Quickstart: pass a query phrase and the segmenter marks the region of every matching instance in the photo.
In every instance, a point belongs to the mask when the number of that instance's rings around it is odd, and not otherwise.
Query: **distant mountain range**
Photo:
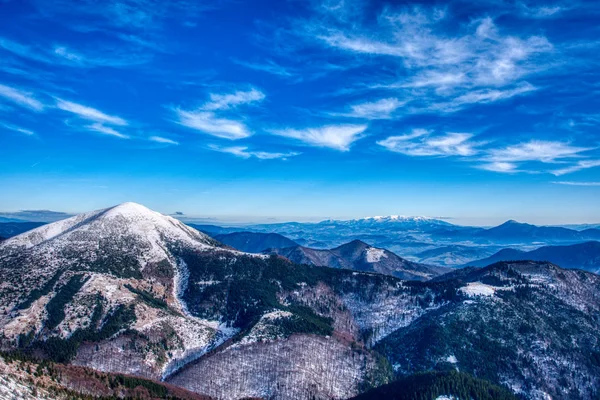
[[[241,251],[253,253],[260,253],[268,249],[275,248],[282,248],[298,246],[297,243],[279,234],[275,233],[240,232],[231,233],[211,235],[218,241]]]
[[[489,257],[503,248],[509,247],[519,251],[528,251],[533,248],[545,245],[568,245],[590,241],[600,240],[600,229],[584,227],[580,230],[551,226],[538,226],[517,222],[512,220],[491,228],[457,226],[440,219],[420,217],[387,216],[389,217],[372,217],[345,221],[335,220],[328,220],[317,223],[300,223],[296,222],[273,224],[262,224],[243,227],[222,227],[215,225],[205,225],[192,224],[191,226],[234,248],[247,252],[258,253],[270,248],[276,249],[293,248],[299,246],[303,247],[286,251],[298,261],[307,257],[306,253],[313,252],[312,259],[318,258],[313,250],[323,250],[331,261],[323,265],[335,265],[337,255],[328,253],[332,249],[356,240],[368,243],[376,248],[385,249],[393,253],[401,254],[406,260],[421,264],[449,267],[457,267]],[[0,224],[0,236],[8,238],[39,226],[43,222],[9,222]],[[60,213],[42,212],[43,216],[51,213],[54,217]],[[517,254],[502,254],[514,258]],[[321,263],[327,257],[320,255]]]
[[[575,269],[583,269],[591,272],[600,273],[600,242],[594,241],[570,245],[546,246],[530,251],[523,251],[515,249],[503,249],[491,256],[486,258],[466,263],[465,266],[486,266],[501,261],[511,261],[524,260],[545,261],[554,263],[564,268]]]

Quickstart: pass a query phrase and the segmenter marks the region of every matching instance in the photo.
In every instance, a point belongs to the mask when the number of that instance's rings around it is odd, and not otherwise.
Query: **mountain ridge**
[[[356,239],[332,249],[316,249],[300,246],[266,250],[265,253],[274,253],[285,257],[296,263],[330,267],[335,268],[349,269],[366,272],[376,272],[394,276],[402,279],[413,280],[425,280],[448,271],[444,268],[412,262],[402,258],[388,250],[372,246],[360,240]]]
[[[534,250],[528,251],[507,248],[503,249],[487,258],[477,260],[466,263],[465,266],[486,266],[496,262],[505,261],[530,260],[537,261],[548,261],[560,265],[564,268],[573,269],[581,269],[596,273],[600,273],[600,242],[596,241],[590,241],[571,245],[562,245],[544,246]]]

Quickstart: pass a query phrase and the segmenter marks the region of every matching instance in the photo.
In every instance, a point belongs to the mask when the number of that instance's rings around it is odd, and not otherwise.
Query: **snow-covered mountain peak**
[[[196,249],[203,249],[214,246],[215,242],[206,235],[192,228],[173,218],[151,210],[137,203],[128,202],[113,207],[81,214],[70,218],[46,225],[14,237],[2,243],[1,248],[15,247],[28,248],[39,247],[55,253],[65,249],[88,252],[92,249],[99,254],[117,248],[127,247],[126,251],[138,254],[138,258],[142,266],[151,261],[156,262],[168,257],[167,245],[172,244],[177,244]]]

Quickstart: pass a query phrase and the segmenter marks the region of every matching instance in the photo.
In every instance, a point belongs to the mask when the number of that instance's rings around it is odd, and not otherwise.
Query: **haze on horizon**
[[[592,2],[461,1],[396,3],[375,1],[245,2],[158,2],[153,0],[93,2],[14,0],[0,2],[0,189],[0,212],[47,209],[76,214],[133,200],[165,214],[179,213],[220,223],[240,223],[350,219],[376,215],[439,216],[454,224],[495,225],[510,219],[543,225],[600,223],[599,62],[599,4]]]

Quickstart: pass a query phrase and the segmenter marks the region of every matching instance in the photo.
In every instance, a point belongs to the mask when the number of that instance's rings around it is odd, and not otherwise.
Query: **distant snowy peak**
[[[388,215],[390,216],[374,216],[357,219],[347,220],[331,220],[323,221],[324,224],[337,224],[351,226],[369,226],[394,225],[411,227],[410,226],[418,227],[421,226],[450,226],[453,224],[431,217],[419,216]]]
[[[414,216],[392,215],[387,216],[375,216],[358,219],[358,221],[367,221],[371,220],[379,222],[384,222],[397,221],[402,222],[411,221],[431,221],[436,219],[431,217],[421,216]]]

